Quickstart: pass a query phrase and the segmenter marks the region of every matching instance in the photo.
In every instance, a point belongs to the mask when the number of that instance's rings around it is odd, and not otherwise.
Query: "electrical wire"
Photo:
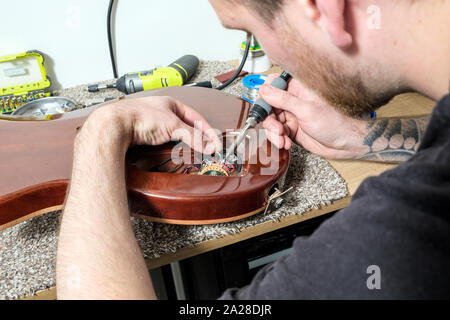
[[[118,72],[117,72],[115,56],[112,40],[112,32],[111,28],[112,22],[112,12],[115,0],[110,0],[108,8],[107,17],[107,27],[108,43],[111,62],[114,78],[118,78]],[[246,45],[243,57],[239,66],[235,74],[228,81],[215,88],[218,90],[222,90],[232,83],[240,74],[244,66],[248,56],[250,48],[251,42],[251,33],[248,32],[247,35]]]
[[[190,174],[193,168],[195,168],[197,172],[200,171],[200,166],[198,165],[192,164],[190,165],[186,167],[185,167],[181,173],[184,174]]]
[[[173,168],[165,172],[169,173],[173,173],[175,172],[179,169],[184,165],[184,161],[182,159],[181,162]]]
[[[108,39],[109,49],[111,61],[114,77],[114,78],[118,78],[118,75],[116,67],[115,55],[114,53],[112,41],[112,32],[111,28],[112,12],[115,0],[110,0],[107,16],[107,29]]]
[[[114,78],[118,78],[118,75],[116,65],[115,55],[112,40],[112,32],[111,28],[112,20],[112,12],[115,0],[110,0],[108,8],[107,19],[107,27],[108,43],[111,62]],[[251,33],[248,32],[247,35],[246,45],[243,57],[239,66],[235,74],[228,81],[215,88],[218,90],[222,90],[232,83],[240,74],[244,66],[248,56],[250,50],[251,40]]]
[[[221,85],[215,88],[218,90],[221,90],[225,88],[229,85],[238,77],[242,70],[244,66],[248,56],[251,42],[251,38],[252,34],[248,32],[247,35],[246,46],[243,57],[241,61],[240,65],[237,70],[233,77]]]
[[[159,168],[174,160],[175,159],[169,158],[150,168],[148,171],[153,172],[162,172],[173,173],[180,169],[185,163],[184,162],[182,159],[177,159],[180,160],[180,163],[176,165],[172,168],[165,171],[164,170],[160,170]]]
[[[236,169],[236,167],[231,163],[228,163],[224,164],[224,166],[231,175]]]

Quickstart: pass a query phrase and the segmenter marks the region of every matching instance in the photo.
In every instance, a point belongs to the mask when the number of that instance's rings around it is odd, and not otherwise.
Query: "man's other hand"
[[[118,143],[124,143],[127,148],[131,145],[159,145],[171,141],[178,140],[182,141],[198,152],[210,154],[217,150],[222,150],[222,144],[218,136],[204,118],[198,112],[178,101],[170,97],[145,97],[143,98],[125,99],[111,103],[99,108],[91,114],[83,126],[83,131],[93,132],[107,128],[107,130],[114,130],[111,136],[116,137]]]

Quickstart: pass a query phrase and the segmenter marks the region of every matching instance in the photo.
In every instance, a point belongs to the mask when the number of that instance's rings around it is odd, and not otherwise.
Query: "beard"
[[[293,59],[291,62],[292,70],[289,70],[295,78],[324,99],[341,113],[353,117],[357,117],[374,111],[388,102],[396,95],[410,90],[394,85],[381,89],[373,90],[363,82],[362,71],[350,72],[350,68],[346,68],[342,62],[332,58],[324,52],[320,52],[308,44],[292,27],[288,27],[285,34],[283,47],[290,48]],[[366,79],[370,78],[371,74],[365,73]],[[382,87],[380,79],[378,87]]]

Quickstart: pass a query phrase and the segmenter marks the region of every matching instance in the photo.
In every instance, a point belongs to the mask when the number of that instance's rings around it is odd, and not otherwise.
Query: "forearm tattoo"
[[[370,151],[355,158],[372,161],[389,162],[397,163],[406,161],[416,152],[421,142],[430,118],[430,116],[424,116],[415,118],[401,119],[397,118],[387,119],[376,119],[369,121],[367,128],[370,132],[363,138],[363,144],[368,147]]]

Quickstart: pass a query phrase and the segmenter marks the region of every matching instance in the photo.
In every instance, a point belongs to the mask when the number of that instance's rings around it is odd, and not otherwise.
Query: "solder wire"
[[[245,86],[242,94],[244,99],[245,97],[249,102],[253,103],[258,95],[259,90],[254,88],[246,87]]]
[[[266,81],[267,77],[266,75],[262,74],[255,74],[251,75],[245,76],[242,82],[244,88],[243,91],[241,95],[242,98],[251,103],[254,103],[258,95],[259,89],[264,83]]]

